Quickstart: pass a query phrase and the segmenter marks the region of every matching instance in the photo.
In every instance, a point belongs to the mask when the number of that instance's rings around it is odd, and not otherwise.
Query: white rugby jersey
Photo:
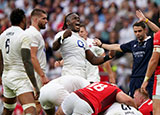
[[[130,106],[120,103],[114,102],[116,103],[112,104],[113,105],[109,107],[104,114],[105,115],[144,115],[142,113],[135,108],[131,106]]]
[[[73,73],[79,76],[81,76],[85,78],[87,77],[85,77],[86,65],[87,61],[86,58],[85,51],[87,47],[86,42],[84,39],[79,36],[79,34],[72,31],[72,35],[69,37],[65,39],[64,40],[61,45],[60,50],[60,51],[62,55],[62,57],[64,61],[64,63],[62,71],[62,75],[67,75],[67,72],[69,76],[70,75]],[[62,32],[57,33],[54,40],[56,40],[61,36],[63,35],[64,31],[60,31]],[[63,74],[64,73],[66,74]]]
[[[87,80],[91,82],[96,82],[100,81],[99,70],[98,66],[94,65],[93,65],[89,62],[87,60],[87,68],[86,72]],[[94,46],[93,44],[94,40],[89,38],[87,38],[87,42],[88,48],[92,51],[95,56],[100,56],[104,53],[104,49],[97,46]]]
[[[23,31],[20,27],[16,26],[12,26],[6,30],[1,34],[0,39],[0,48],[2,51],[4,67],[4,73],[8,72],[6,71],[14,70],[18,71],[25,72],[24,66],[21,55],[21,49],[24,48],[30,49],[31,42],[29,38],[24,34],[24,29]]]
[[[32,42],[31,43],[31,47],[38,47],[37,56],[40,66],[44,73],[46,70],[47,63],[46,60],[45,47],[45,43],[43,38],[41,34],[34,26],[30,26],[29,28],[25,30],[26,33],[31,40]]]

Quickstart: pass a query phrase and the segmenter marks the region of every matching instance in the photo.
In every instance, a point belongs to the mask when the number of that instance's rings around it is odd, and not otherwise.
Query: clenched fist
[[[66,38],[71,36],[72,34],[72,33],[70,29],[66,29],[66,31],[64,32],[62,40],[64,40]]]

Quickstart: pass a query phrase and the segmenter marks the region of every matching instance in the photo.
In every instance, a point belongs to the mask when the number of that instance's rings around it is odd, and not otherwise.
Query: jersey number
[[[10,50],[10,45],[9,47],[10,41],[10,39],[8,37],[5,43],[6,53],[8,54]]]
[[[103,91],[104,89],[104,88],[108,87],[108,85],[102,84],[92,83],[94,84],[92,84],[88,87],[86,88],[88,89],[92,91],[93,91],[93,89],[97,90],[98,91]]]
[[[130,106],[122,104],[121,105],[122,110],[131,110]]]

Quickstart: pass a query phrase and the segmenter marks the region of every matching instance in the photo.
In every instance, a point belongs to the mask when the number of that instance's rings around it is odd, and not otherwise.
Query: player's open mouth
[[[74,24],[78,27],[80,26],[80,23],[78,23]]]

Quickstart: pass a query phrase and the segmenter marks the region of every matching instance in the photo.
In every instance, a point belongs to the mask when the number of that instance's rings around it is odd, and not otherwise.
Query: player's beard
[[[38,27],[41,29],[45,29],[46,28],[45,25],[46,24],[38,23]]]

